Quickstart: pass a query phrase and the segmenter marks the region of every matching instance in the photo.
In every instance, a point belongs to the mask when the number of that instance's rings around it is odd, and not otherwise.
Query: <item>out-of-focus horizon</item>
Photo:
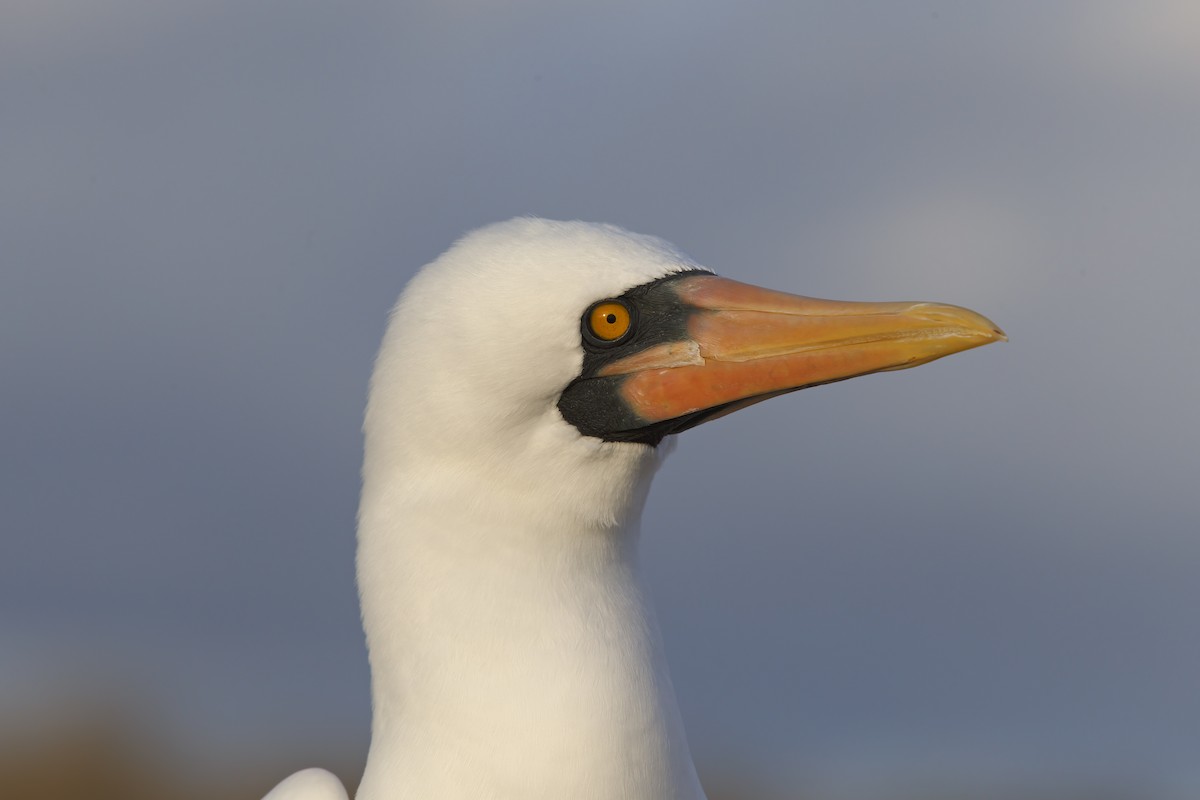
[[[707,776],[753,775],[763,795],[897,799],[913,787],[1077,787],[1105,786],[1143,800],[1200,794],[1200,424],[1193,316],[1200,291],[1200,11],[1190,2],[629,3],[305,2],[11,0],[0,13],[0,542],[0,777],[38,762],[19,743],[53,753],[110,726],[150,740],[112,755],[177,774],[222,775],[233,793],[306,765],[336,766],[352,781],[369,739],[368,676],[354,590],[353,533],[365,385],[388,309],[408,278],[469,228],[521,214],[610,222],[666,238],[723,275],[787,291],[839,299],[932,299],[974,307],[1005,328],[1013,341],[902,373],[874,376],[778,399],[687,433],[655,483],[641,543],[695,757]]]

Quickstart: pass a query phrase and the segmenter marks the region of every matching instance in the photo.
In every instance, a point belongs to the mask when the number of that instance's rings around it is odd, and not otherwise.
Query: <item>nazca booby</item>
[[[365,453],[358,525],[358,579],[372,675],[373,737],[357,800],[701,800],[704,796],[690,756],[658,629],[636,558],[639,518],[665,437],[771,396],[869,373],[905,368],[1006,338],[991,321],[965,308],[931,303],[841,303],[779,293],[717,277],[662,240],[604,225],[520,218],[471,232],[411,280],[391,315],[371,382],[364,427]],[[267,795],[268,800],[345,800],[345,790],[330,773],[314,769],[295,774]]]

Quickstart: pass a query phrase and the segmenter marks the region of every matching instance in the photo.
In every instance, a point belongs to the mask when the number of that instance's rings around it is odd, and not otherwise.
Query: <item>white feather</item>
[[[339,779],[326,770],[315,768],[311,768],[297,772],[280,783],[265,796],[263,800],[348,800],[347,794]]]
[[[695,265],[667,243],[606,226],[518,218],[469,234],[412,280],[393,311],[373,375],[366,415],[363,487],[359,516],[358,576],[371,665],[374,708],[371,749],[357,800],[672,800],[704,798],[690,757],[650,600],[642,583],[636,552],[640,515],[653,473],[667,449],[584,437],[558,414],[557,397],[582,367],[579,319],[590,303]]]

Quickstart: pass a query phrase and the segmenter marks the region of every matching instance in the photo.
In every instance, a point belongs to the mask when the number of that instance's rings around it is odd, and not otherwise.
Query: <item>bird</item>
[[[992,321],[963,307],[923,302],[858,303],[823,300],[765,289],[719,276],[662,239],[603,224],[521,217],[471,231],[412,278],[392,310],[370,381],[363,428],[364,452],[357,538],[357,577],[371,673],[372,737],[357,800],[704,800],[638,555],[641,514],[653,476],[679,433],[768,398],[865,374],[907,368],[1007,338]],[[315,767],[295,774],[267,794],[265,800],[347,800],[339,779]]]

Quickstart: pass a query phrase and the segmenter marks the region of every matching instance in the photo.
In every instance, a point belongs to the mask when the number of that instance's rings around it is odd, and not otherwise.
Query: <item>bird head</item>
[[[367,454],[364,471],[407,469],[409,485],[417,485],[427,470],[476,471],[481,482],[546,502],[547,488],[577,513],[613,516],[605,509],[628,504],[639,478],[653,471],[664,438],[765,399],[807,387],[880,371],[906,368],[1005,338],[993,322],[965,308],[931,303],[851,303],[827,301],[767,290],[716,276],[662,240],[603,225],[521,218],[479,229],[464,238],[414,277],[395,307],[376,366],[366,420]]]

